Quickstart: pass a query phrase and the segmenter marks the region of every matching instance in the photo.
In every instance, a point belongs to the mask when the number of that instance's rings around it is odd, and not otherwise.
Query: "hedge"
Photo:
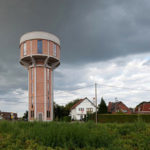
[[[131,115],[123,114],[98,114],[97,119],[98,117],[98,122],[105,123],[127,123],[134,122],[140,120],[141,120],[148,123],[149,121],[150,123],[150,115],[140,114],[141,115],[135,114],[129,114]],[[95,122],[95,114],[91,115],[89,115],[88,118],[88,120],[94,120]]]

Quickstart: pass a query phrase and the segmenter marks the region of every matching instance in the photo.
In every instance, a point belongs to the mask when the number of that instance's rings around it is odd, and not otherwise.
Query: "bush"
[[[63,121],[68,122],[72,121],[71,120],[71,117],[69,116],[65,116],[64,118],[63,116]]]

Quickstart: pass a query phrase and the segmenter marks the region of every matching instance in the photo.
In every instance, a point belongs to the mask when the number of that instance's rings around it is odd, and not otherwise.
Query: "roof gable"
[[[120,108],[120,105],[124,106],[126,109],[130,109],[121,101],[117,101],[119,102],[112,102],[111,105],[109,104],[111,106],[107,106],[111,108],[109,108],[111,112],[115,111],[115,110]]]
[[[146,104],[150,104],[150,101],[144,101],[140,103],[136,106],[136,108],[140,106],[141,105]]]
[[[77,107],[78,105],[84,101],[84,99],[80,99],[79,101],[72,106],[71,110]]]
[[[77,103],[72,106],[71,110],[74,109],[79,105],[85,100],[87,100],[95,107],[96,107],[94,103],[92,103],[86,96],[84,99],[80,99]]]

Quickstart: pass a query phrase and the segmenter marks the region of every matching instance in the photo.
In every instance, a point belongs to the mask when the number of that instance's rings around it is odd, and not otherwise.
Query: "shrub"
[[[69,116],[65,116],[64,118],[63,116],[63,121],[68,122],[72,121],[71,120],[71,117]]]

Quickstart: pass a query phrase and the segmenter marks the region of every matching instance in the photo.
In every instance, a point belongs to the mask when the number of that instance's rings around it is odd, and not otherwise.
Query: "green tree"
[[[54,112],[55,120],[59,121],[62,120],[63,120],[64,117],[69,115],[64,106],[61,106],[57,104],[55,104],[54,108]]]
[[[80,100],[81,99],[78,99],[74,100],[70,102],[64,106],[61,106],[57,104],[54,102],[54,116],[55,120],[59,121],[62,120],[64,119],[62,118],[69,116],[70,111],[72,106]]]
[[[24,113],[23,120],[26,120],[27,122],[28,118],[28,111],[27,111]]]
[[[107,106],[102,96],[100,104],[98,106],[98,113],[103,114],[107,113]]]
[[[72,106],[80,101],[80,99],[76,99],[72,101],[65,105],[65,110],[66,110],[68,114],[68,116],[71,110]]]

